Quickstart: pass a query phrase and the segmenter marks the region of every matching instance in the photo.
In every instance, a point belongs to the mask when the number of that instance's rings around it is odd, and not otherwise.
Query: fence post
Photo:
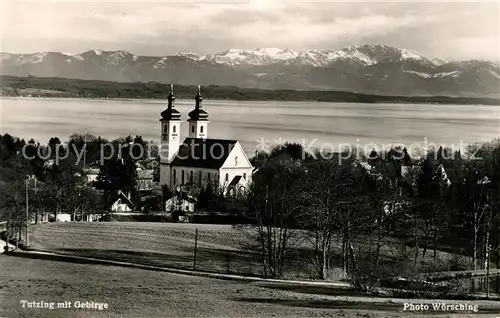
[[[488,299],[489,297],[490,278],[490,257],[491,245],[488,244],[487,248],[486,246],[487,252],[486,263],[487,261],[486,268],[487,272],[486,273],[486,294]]]
[[[194,253],[194,257],[193,270],[196,270],[197,251],[197,247],[198,233],[198,228],[196,228],[195,235],[195,240]]]

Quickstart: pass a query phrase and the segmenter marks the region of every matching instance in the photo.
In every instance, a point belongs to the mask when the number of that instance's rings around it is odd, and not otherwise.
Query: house
[[[154,181],[153,180],[153,170],[145,170],[140,169],[136,170],[137,175],[136,179],[137,185],[137,190],[141,192],[150,191],[152,191],[155,185]]]
[[[416,186],[418,179],[419,175],[422,174],[422,165],[410,165],[406,166],[401,166],[401,177],[409,184],[414,187]],[[437,180],[439,184],[445,188],[449,187],[451,185],[451,181],[448,176],[444,167],[443,164],[439,164],[433,171],[433,180]]]
[[[133,202],[131,201],[130,194],[126,195],[120,190],[119,192],[118,190],[118,197],[116,201],[112,204],[110,210],[114,212],[129,212],[133,210],[135,206]]]
[[[173,212],[175,211],[179,211],[191,213],[194,212],[196,200],[192,197],[186,194],[182,194],[184,195],[180,195],[174,196],[166,201],[165,204],[165,211]]]
[[[71,222],[72,220],[72,215],[68,213],[57,213],[55,221],[58,222]]]
[[[227,192],[230,188],[241,189],[246,187],[251,180],[253,167],[238,140],[212,139],[208,138],[208,114],[202,107],[202,98],[199,85],[198,92],[195,98],[195,108],[188,115],[189,134],[181,144],[181,115],[174,107],[175,98],[172,85],[168,99],[168,106],[161,114],[160,178],[160,186],[166,185],[172,191],[179,185],[190,183],[203,187],[209,183],[216,184]]]
[[[96,168],[87,168],[89,169],[84,169],[83,171],[86,177],[87,181],[87,183],[91,183],[96,181],[99,173],[100,169]]]
[[[371,172],[373,168],[369,163],[362,161],[358,160],[354,160],[354,161],[351,165],[351,170],[356,173],[369,175]]]

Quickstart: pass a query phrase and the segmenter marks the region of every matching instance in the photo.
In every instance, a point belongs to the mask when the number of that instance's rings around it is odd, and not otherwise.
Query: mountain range
[[[25,54],[0,53],[0,74],[18,76],[56,77],[124,82],[148,82],[152,81],[185,85],[229,85],[249,88],[307,90],[332,90],[385,95],[427,96],[436,95],[474,97],[500,97],[500,66],[499,62],[473,60],[467,61],[446,61],[441,59],[425,57],[403,49],[382,45],[363,45],[361,46],[350,46],[340,50],[316,50],[312,49],[300,51],[275,48],[263,48],[251,50],[232,49],[216,54],[206,54],[185,52],[167,56],[138,56],[125,51],[108,51],[92,50],[79,54],[52,52]]]

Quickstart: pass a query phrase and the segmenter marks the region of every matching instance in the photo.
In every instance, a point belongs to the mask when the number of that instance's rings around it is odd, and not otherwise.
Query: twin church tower
[[[202,103],[203,99],[199,87],[195,99],[195,108],[188,115],[189,134],[181,143],[181,113],[174,108],[175,97],[172,84],[167,107],[161,114],[160,184],[165,185],[172,190],[189,183],[202,186],[216,181],[224,190],[239,189],[246,186],[251,179],[253,167],[241,145],[237,140],[217,139],[208,138],[208,114],[203,108]]]
[[[171,85],[171,89],[168,98],[168,107],[161,114],[161,120],[160,118],[162,132],[161,135],[161,144],[165,146],[164,148],[168,147],[168,151],[165,151],[164,157],[162,159],[166,162],[171,162],[175,155],[178,151],[181,143],[180,137],[181,115],[174,107],[175,96],[173,89],[173,85]],[[203,98],[201,94],[200,86],[198,85],[197,95],[195,97],[195,109],[188,113],[189,133],[189,138],[207,139],[208,119],[208,114],[202,107]]]

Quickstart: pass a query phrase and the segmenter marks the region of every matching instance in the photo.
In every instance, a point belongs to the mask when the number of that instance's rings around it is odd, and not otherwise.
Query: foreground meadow
[[[97,264],[91,261],[72,260],[65,257],[15,252],[11,254],[0,254],[0,317],[48,317],[52,318],[67,317],[325,317],[371,317],[375,318],[409,316],[414,316],[421,313],[404,311],[404,303],[409,302],[417,304],[423,303],[444,302],[457,305],[460,301],[382,298],[363,296],[347,289],[333,288],[326,292],[317,290],[313,287],[297,286],[292,287],[282,284],[247,283],[181,275],[157,271],[110,265]],[[430,312],[425,314],[435,317],[496,317],[500,311],[500,303],[496,301],[468,301],[467,303],[478,306],[478,312]],[[22,301],[50,302],[83,302],[106,303],[108,308],[101,310],[95,309],[57,308],[53,309],[23,308]]]
[[[188,269],[193,269],[194,263],[195,232],[198,227],[198,237],[196,257],[196,269],[211,272],[234,273],[257,275],[261,274],[259,257],[252,251],[246,251],[241,248],[247,240],[239,231],[225,225],[182,224],[174,223],[104,222],[102,223],[69,223],[43,224],[35,226],[32,231],[30,246],[35,249],[81,256],[87,256],[132,262],[143,264]]]
[[[51,223],[35,225],[31,230],[30,247],[34,249],[83,256],[133,262],[141,264],[187,269],[194,269],[195,232],[198,228],[198,238],[196,254],[196,270],[221,273],[261,276],[263,271],[259,252],[255,248],[255,241],[248,236],[248,231],[242,231],[229,225],[138,222],[106,222],[86,223],[70,222],[68,223]],[[284,279],[310,279],[314,277],[314,268],[311,242],[304,239],[294,245],[285,262]],[[388,242],[382,248],[387,255],[400,248],[396,242]],[[457,255],[439,251],[439,258],[455,258]],[[330,278],[338,281],[342,277],[334,273]],[[427,258],[431,258],[430,252]]]
[[[292,316],[311,317],[317,316],[380,317],[397,316],[403,305],[386,301],[364,305],[355,300],[346,303],[344,297],[322,296],[305,293],[300,293],[274,288],[263,288],[251,283],[242,283],[115,266],[100,265],[89,263],[75,263],[66,259],[54,257],[49,258],[21,253],[14,255],[0,254],[0,317],[49,317],[53,318],[66,317],[248,317]],[[108,303],[108,309],[101,310],[95,309],[56,308],[52,310],[39,308],[22,308],[22,300],[41,302],[81,302]]]

